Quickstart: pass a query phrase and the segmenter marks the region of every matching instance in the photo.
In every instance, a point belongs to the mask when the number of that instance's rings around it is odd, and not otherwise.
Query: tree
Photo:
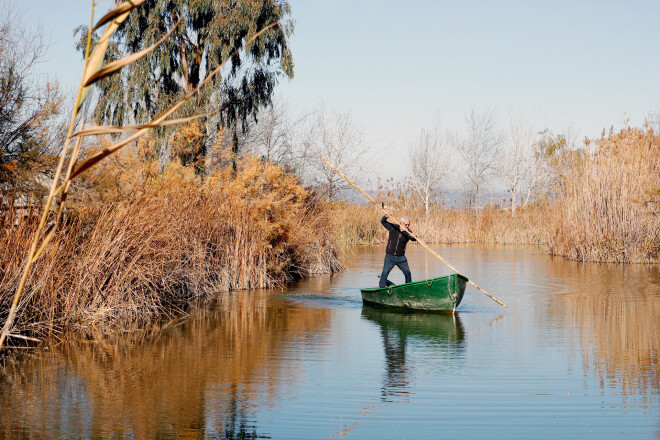
[[[336,200],[342,191],[350,186],[345,179],[328,166],[320,157],[325,157],[343,172],[349,176],[361,177],[367,170],[369,161],[368,152],[363,140],[362,130],[355,127],[348,113],[338,113],[321,108],[313,120],[308,139],[309,144],[302,153],[305,159],[309,161],[309,169],[311,175],[305,176],[320,192],[329,201]]]
[[[106,62],[121,57],[126,53],[135,53],[153,45],[171,29],[176,28],[173,34],[146,56],[124,68],[121,72],[100,82],[98,88],[99,97],[95,112],[97,122],[106,124],[145,123],[198,86],[208,73],[226,61],[222,75],[213,79],[212,86],[205,89],[183,107],[178,116],[183,117],[195,114],[221,112],[219,117],[201,119],[202,123],[210,122],[232,128],[236,134],[239,127],[245,130],[248,117],[255,118],[260,108],[270,103],[273,90],[280,76],[293,77],[293,63],[286,39],[293,29],[293,25],[284,22],[290,11],[289,3],[276,0],[147,0],[121,24],[107,53]],[[245,43],[247,35],[264,30],[257,41],[246,48]],[[78,46],[82,50],[87,28],[79,28],[82,37]],[[198,154],[205,155],[207,149],[201,148]],[[238,152],[238,143],[234,142],[232,148]],[[167,150],[165,142],[160,146]]]
[[[441,192],[441,186],[444,179],[448,173],[448,167],[449,157],[447,153],[447,144],[441,138],[439,127],[436,125],[433,130],[429,131],[422,129],[418,140],[409,147],[409,158],[413,182],[424,204],[426,216],[430,211],[432,202]]]
[[[469,191],[475,208],[475,215],[479,214],[479,196],[484,185],[492,176],[496,170],[502,135],[496,126],[493,111],[478,111],[473,108],[467,117],[468,131],[467,137],[456,142],[460,154],[464,160],[467,168],[466,176],[470,187]]]
[[[35,177],[48,166],[54,141],[52,134],[56,131],[53,126],[62,104],[62,99],[56,84],[46,82],[45,84],[36,80],[34,70],[37,64],[43,60],[47,46],[42,36],[38,33],[31,33],[24,30],[20,19],[9,9],[2,9],[0,19],[0,188],[34,191],[40,187]]]
[[[561,188],[571,170],[575,169],[577,163],[583,159],[584,150],[576,145],[573,134],[570,129],[564,134],[559,134],[555,135],[551,131],[546,129],[539,133],[540,139],[534,144],[534,168],[536,182],[534,188],[540,191],[539,197],[547,199],[554,197]]]
[[[293,161],[292,154],[292,133],[297,122],[291,120],[291,115],[286,104],[279,101],[274,101],[263,110],[259,114],[258,120],[250,123],[244,137],[240,142],[243,144],[244,148],[260,156],[267,161],[283,165],[289,165]]]
[[[509,126],[509,135],[502,156],[499,166],[500,175],[507,186],[507,190],[511,193],[511,215],[515,217],[516,204],[519,194],[525,187],[527,190],[527,196],[525,200],[529,200],[530,194],[539,176],[537,172],[534,152],[535,136],[531,125],[520,121],[516,122],[511,118]]]

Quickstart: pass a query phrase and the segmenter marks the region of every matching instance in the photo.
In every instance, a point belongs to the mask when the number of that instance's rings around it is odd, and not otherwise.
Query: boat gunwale
[[[433,281],[447,279],[452,277],[463,278],[467,283],[468,278],[461,274],[457,273],[453,273],[448,275],[416,281],[409,283],[397,284],[385,287],[376,287],[360,288],[361,291],[367,291],[372,292],[376,291],[383,290],[395,289],[403,287],[408,287],[423,283],[427,286],[429,281]]]

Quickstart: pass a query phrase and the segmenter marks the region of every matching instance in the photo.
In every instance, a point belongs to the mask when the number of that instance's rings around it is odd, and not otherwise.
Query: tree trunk
[[[515,190],[513,191],[512,192],[511,211],[512,218],[514,215],[515,217],[516,203],[517,194]]]

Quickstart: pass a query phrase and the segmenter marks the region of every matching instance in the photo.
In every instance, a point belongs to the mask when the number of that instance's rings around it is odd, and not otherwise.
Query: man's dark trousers
[[[411,274],[407,260],[406,255],[397,256],[387,253],[386,252],[385,256],[383,269],[380,278],[379,283],[379,287],[383,288],[393,284],[387,278],[392,269],[396,266],[403,272],[405,279],[405,283],[409,283],[412,282]]]

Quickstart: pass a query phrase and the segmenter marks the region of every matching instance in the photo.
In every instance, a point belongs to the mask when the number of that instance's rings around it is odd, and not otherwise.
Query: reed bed
[[[427,243],[489,243],[545,245],[547,233],[543,225],[543,212],[538,208],[519,209],[513,218],[509,211],[492,208],[484,209],[477,218],[472,210],[448,209],[438,209],[426,215],[423,208],[405,209],[395,206],[390,211],[392,215],[401,216],[405,215],[411,218],[411,229]],[[332,206],[332,211],[338,242],[350,244],[368,244],[385,242],[387,238],[386,230],[379,224],[383,212],[373,206],[363,206],[352,204],[339,203]]]
[[[425,241],[431,243],[493,243],[538,245],[547,246],[550,254],[579,261],[657,264],[660,260],[660,139],[650,127],[640,128],[628,128],[587,145],[593,147],[581,150],[562,150],[547,160],[554,173],[551,186],[543,191],[551,197],[542,203],[518,209],[514,217],[509,210],[488,206],[477,215],[466,209],[437,209],[426,215],[421,206],[410,208],[411,204],[396,203],[388,209],[394,216],[406,215],[412,219],[412,229]],[[333,215],[338,241],[345,243],[378,243],[386,240],[385,229],[378,225],[382,213],[376,207],[342,203],[333,205]],[[396,200],[406,200],[402,195]]]
[[[232,179],[230,169],[223,169],[206,181],[191,179],[167,186],[162,178],[153,181],[141,191],[117,201],[70,212],[35,267],[22,298],[15,329],[23,334],[55,336],[66,330],[106,332],[142,326],[164,315],[176,314],[194,300],[203,299],[220,290],[248,289],[277,286],[284,281],[314,273],[338,271],[342,268],[329,226],[329,214],[322,204],[278,167],[250,158],[242,162],[239,175]],[[15,211],[4,211],[0,242],[0,279],[0,319],[4,319],[20,276],[21,264],[26,255],[36,227],[36,219],[29,217],[21,220],[13,227]]]
[[[658,263],[660,259],[660,138],[649,128],[628,128],[597,141],[594,150],[574,154],[564,171],[559,182],[558,195],[548,220],[550,253],[581,261],[621,262],[626,263]]]

